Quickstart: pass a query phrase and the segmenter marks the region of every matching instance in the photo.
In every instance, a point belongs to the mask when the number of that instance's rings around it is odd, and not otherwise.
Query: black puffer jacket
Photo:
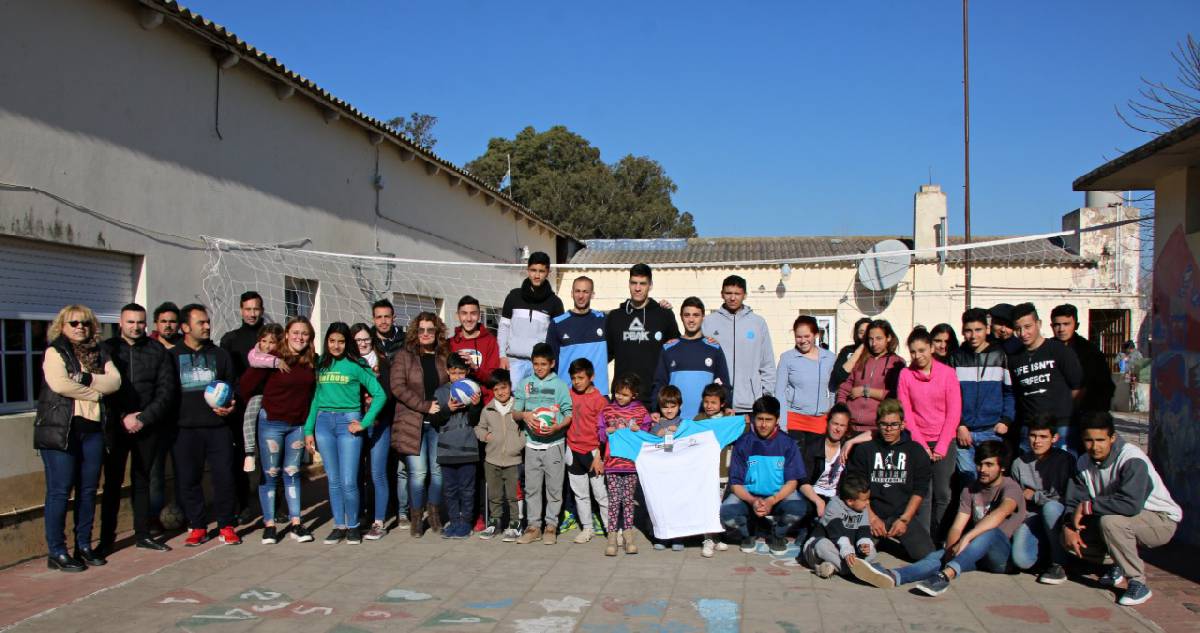
[[[75,399],[58,393],[48,387],[43,387],[40,392],[35,420],[34,437],[34,449],[67,450],[73,416],[75,411]],[[81,372],[81,365],[70,343],[64,337],[60,336],[51,342],[45,354],[58,353],[62,356],[67,374],[77,374]],[[110,416],[106,406],[102,406],[100,423],[102,430],[108,428]],[[103,367],[109,359],[107,350],[101,344],[98,364]]]
[[[159,343],[147,337],[140,337],[132,346],[118,336],[104,341],[103,347],[117,368],[122,378],[120,390],[105,399],[114,420],[119,420],[129,413],[141,411],[138,418],[147,429],[157,428],[173,412],[178,394],[178,381],[172,360],[167,350]]]

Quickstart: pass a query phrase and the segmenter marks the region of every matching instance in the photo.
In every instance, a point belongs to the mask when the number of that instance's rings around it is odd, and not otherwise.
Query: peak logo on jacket
[[[908,478],[907,465],[907,455],[903,452],[890,451],[875,453],[871,476],[873,482],[882,484],[887,487],[893,484],[905,484]]]
[[[627,330],[622,333],[622,340],[628,342],[645,342],[649,340],[651,335],[646,329],[641,319],[634,317]],[[654,340],[659,341],[662,339],[662,333],[657,331],[653,333]]]

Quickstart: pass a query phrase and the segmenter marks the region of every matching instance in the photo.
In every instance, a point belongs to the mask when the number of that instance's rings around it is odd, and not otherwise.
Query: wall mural
[[[1196,511],[1200,506],[1200,413],[1200,277],[1200,267],[1188,244],[1182,226],[1175,226],[1154,265],[1152,366],[1153,370],[1151,415],[1149,444],[1151,455],[1173,496],[1185,508],[1183,523],[1176,533],[1184,539],[1195,543],[1200,537],[1200,519]]]

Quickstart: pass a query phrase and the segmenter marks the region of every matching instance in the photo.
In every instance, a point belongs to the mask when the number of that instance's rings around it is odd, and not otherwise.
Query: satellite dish
[[[906,252],[902,252],[892,255],[883,255],[865,258],[861,260],[858,270],[858,277],[863,286],[874,291],[883,291],[894,287],[904,278],[911,263],[911,255]],[[886,253],[894,251],[908,251],[908,246],[899,240],[893,239],[887,239],[876,244],[866,253]]]

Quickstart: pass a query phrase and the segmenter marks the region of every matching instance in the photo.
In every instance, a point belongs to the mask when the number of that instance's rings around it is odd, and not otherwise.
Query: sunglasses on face
[[[67,321],[67,324],[74,328],[91,328],[92,324],[87,321],[82,321],[75,320],[71,321]]]
[[[437,328],[433,327],[422,327],[417,328],[418,334],[434,334],[437,332]]]

